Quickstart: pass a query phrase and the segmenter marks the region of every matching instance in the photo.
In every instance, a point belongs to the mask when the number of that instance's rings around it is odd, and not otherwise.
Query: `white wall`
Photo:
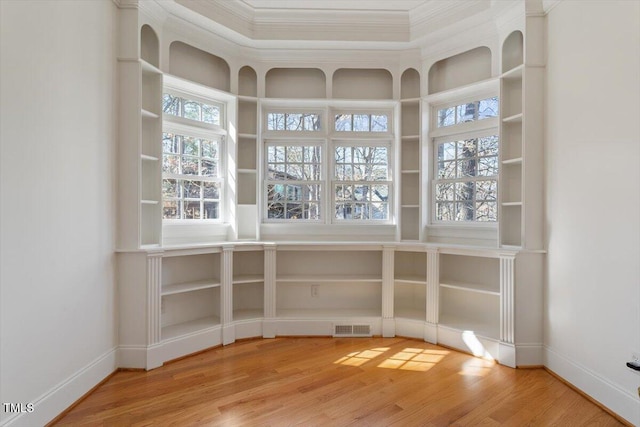
[[[115,316],[114,241],[114,112],[115,74],[114,29],[116,8],[112,0],[90,1],[2,1],[0,5],[1,23],[1,155],[0,277],[1,283],[1,402],[35,403],[34,412],[16,417],[0,408],[1,424],[36,426],[46,423],[115,369],[117,340]]]
[[[640,407],[636,390],[640,383],[640,376],[624,366],[634,352],[640,351],[640,1],[563,1],[548,14],[548,40],[546,172],[548,260],[545,328],[546,366],[631,422],[640,425]]]

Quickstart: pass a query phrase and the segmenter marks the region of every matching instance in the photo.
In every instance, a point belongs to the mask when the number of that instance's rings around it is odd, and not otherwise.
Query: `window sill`
[[[260,227],[262,240],[277,241],[378,241],[394,241],[396,236],[396,225],[390,224],[315,224],[306,222],[301,224],[281,223],[263,223]]]

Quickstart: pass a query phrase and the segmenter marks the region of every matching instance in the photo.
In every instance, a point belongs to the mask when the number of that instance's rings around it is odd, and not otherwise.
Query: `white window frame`
[[[393,136],[394,124],[394,114],[392,108],[372,109],[356,108],[332,108],[329,112],[328,122],[330,127],[329,132],[333,138],[340,139],[356,138],[360,139],[377,138],[385,138],[389,139]],[[383,132],[363,131],[338,131],[335,127],[335,117],[340,114],[351,115],[387,115],[387,130]]]
[[[429,226],[434,227],[489,229],[497,229],[500,220],[499,215],[499,200],[496,196],[496,221],[445,221],[437,219],[436,185],[444,181],[437,178],[438,168],[437,145],[442,142],[467,139],[493,135],[498,135],[498,174],[494,177],[473,177],[445,180],[446,182],[463,181],[485,181],[495,179],[497,186],[495,191],[499,194],[501,169],[499,164],[501,145],[499,127],[500,113],[495,117],[465,122],[443,127],[437,127],[438,119],[438,111],[441,109],[499,96],[495,91],[474,94],[469,96],[430,104],[430,144],[429,151],[431,159],[430,165],[431,171],[429,175],[429,194],[427,199],[429,204]]]
[[[367,224],[371,225],[380,224],[382,225],[393,224],[394,192],[394,179],[393,181],[394,168],[393,141],[387,137],[384,139],[333,139],[331,145],[331,151],[328,155],[330,159],[328,163],[330,172],[329,177],[331,194],[330,213],[330,219],[332,224]],[[383,181],[367,180],[368,181],[346,180],[341,181],[337,179],[335,171],[337,164],[335,160],[336,147],[383,147],[387,148],[387,179]],[[380,185],[387,185],[388,191],[386,203],[387,207],[387,219],[342,219],[336,218],[336,211],[337,205],[341,203],[336,199],[336,187],[339,185],[367,185],[371,186]],[[352,132],[356,134],[361,134],[364,132]]]
[[[165,113],[162,116],[163,120],[162,133],[172,133],[186,136],[219,141],[218,150],[218,173],[216,177],[210,177],[199,175],[179,175],[167,174],[162,170],[162,179],[175,179],[205,182],[220,182],[220,188],[218,214],[218,218],[204,219],[187,219],[183,218],[175,219],[165,219],[163,214],[163,225],[223,224],[228,222],[227,215],[227,177],[228,173],[226,160],[227,154],[227,147],[226,112],[227,104],[219,99],[212,93],[210,97],[194,93],[199,89],[195,84],[188,82],[180,82],[176,81],[173,85],[165,83],[162,94],[169,93],[174,96],[179,96],[186,99],[220,107],[220,126],[193,120]],[[202,88],[202,92],[213,92],[207,88]],[[164,149],[161,160],[164,161]],[[163,196],[162,200],[163,206],[165,200]]]

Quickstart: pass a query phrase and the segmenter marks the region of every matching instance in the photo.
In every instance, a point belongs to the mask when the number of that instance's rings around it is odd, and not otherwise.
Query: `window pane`
[[[451,108],[440,109],[438,112],[438,122],[437,127],[443,127],[450,126],[455,124],[455,115],[456,107],[449,107]]]
[[[386,203],[372,203],[370,208],[371,214],[371,218],[377,220],[384,220],[388,219],[388,204]]]
[[[370,128],[369,115],[355,114],[353,116],[353,131],[361,131],[366,132],[370,131]]]
[[[335,116],[335,130],[338,131],[350,131],[352,130],[351,125],[351,115],[349,114],[340,114]]]
[[[267,161],[271,163],[276,162],[284,162],[285,155],[284,154],[284,147],[278,146],[269,146],[267,149],[268,154],[267,155]]]
[[[194,156],[199,156],[199,149],[200,143],[199,139],[188,137],[183,137],[182,150],[182,154],[186,154]]]
[[[219,202],[209,202],[205,201],[204,203],[203,201],[203,219],[215,219],[219,218]]]
[[[203,198],[207,199],[220,200],[220,183],[216,182],[203,182]]]
[[[488,181],[476,181],[476,200],[497,200],[497,181],[492,180]]]
[[[176,116],[180,116],[181,101],[181,97],[176,97],[166,93],[163,96],[163,112],[169,114]]]
[[[287,203],[286,208],[285,214],[287,219],[303,219],[302,207],[302,203]]]
[[[302,162],[302,158],[303,158],[302,154],[303,150],[301,146],[288,146],[290,147],[286,147],[286,161],[289,162]]]
[[[352,200],[353,196],[353,191],[351,185],[336,185],[335,190],[335,200],[340,201],[348,201]]]
[[[474,192],[474,182],[456,182],[455,185],[455,198],[457,201],[466,200],[473,200]]]
[[[457,221],[473,221],[474,217],[473,202],[458,202],[454,204],[456,210],[455,215]]]
[[[202,107],[202,121],[209,124],[220,125],[220,111],[219,107],[203,104]]]
[[[451,161],[447,162],[438,162],[438,179],[451,179],[455,178],[456,174],[456,161]]]
[[[388,129],[388,116],[386,115],[371,115],[371,131],[374,132],[386,132]]]
[[[286,167],[287,179],[299,180],[303,180],[304,178],[302,166],[301,164],[288,164]]]
[[[284,217],[284,203],[278,202],[270,202],[268,203],[267,218],[274,219],[283,219]]]
[[[192,120],[201,121],[201,104],[198,102],[185,99],[183,105],[184,114],[183,117]]]
[[[184,219],[201,219],[200,210],[200,201],[183,201],[183,207]]]
[[[294,130],[299,131],[303,130],[303,119],[302,114],[296,113],[289,113],[285,114],[286,119],[285,129],[290,131]]]
[[[477,176],[496,176],[498,173],[498,160],[496,156],[490,157],[479,158],[478,163],[478,167]]]
[[[179,156],[175,155],[163,155],[163,172],[173,174],[179,174]]]
[[[456,123],[461,123],[473,121],[476,119],[476,115],[477,103],[473,102],[457,106],[457,112]]]
[[[436,190],[435,199],[438,201],[454,201],[454,191],[455,183],[445,183],[443,184],[436,184]]]
[[[320,118],[318,114],[305,114],[304,117],[304,129],[308,131],[316,131],[320,130]]]
[[[162,198],[176,198],[180,197],[181,193],[180,193],[178,184],[177,180],[173,179],[162,179]]]
[[[301,186],[302,192],[302,196],[303,200],[308,201],[320,202],[320,185],[315,185],[305,185]]]
[[[320,219],[320,205],[317,203],[304,203],[305,217],[307,219],[316,220]]]
[[[387,185],[375,185],[371,187],[371,200],[375,202],[385,202],[388,200],[389,192],[389,186]]]
[[[182,168],[181,173],[185,175],[199,175],[198,159],[193,157],[187,156],[181,156],[181,164]]]
[[[497,221],[497,203],[488,201],[481,201],[476,203],[476,221]]]
[[[436,203],[436,219],[443,221],[455,221],[454,203]]]
[[[471,177],[476,176],[476,160],[462,160],[457,163],[457,177]]]
[[[478,139],[478,156],[498,156],[498,138],[497,134],[492,136],[484,137]]]
[[[171,133],[163,133],[163,152],[168,153],[179,153],[179,145],[180,137]]]
[[[267,130],[285,130],[285,117],[284,113],[269,113],[267,116]]]
[[[476,139],[470,139],[466,140],[457,142],[457,155],[458,159],[471,158],[476,156],[477,152],[477,148]]]
[[[185,198],[197,199],[201,199],[201,183],[197,181],[183,181],[183,193]]]
[[[303,147],[304,153],[304,162],[311,163],[320,163],[321,159],[320,147],[314,146]]]
[[[218,144],[216,141],[202,140],[201,141],[202,157],[217,159],[218,157]]]
[[[447,143],[442,143],[438,145],[438,160],[454,160],[456,157],[456,142],[445,142]]]
[[[179,208],[180,204],[178,201],[163,201],[163,219],[180,219],[180,212]]]
[[[479,108],[478,117],[480,120],[486,118],[497,117],[499,109],[498,104],[498,97],[493,97],[479,101]]]

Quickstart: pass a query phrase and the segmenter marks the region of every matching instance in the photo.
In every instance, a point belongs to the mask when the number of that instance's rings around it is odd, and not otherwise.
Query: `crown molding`
[[[120,9],[138,9],[138,0],[112,0],[113,3]]]

